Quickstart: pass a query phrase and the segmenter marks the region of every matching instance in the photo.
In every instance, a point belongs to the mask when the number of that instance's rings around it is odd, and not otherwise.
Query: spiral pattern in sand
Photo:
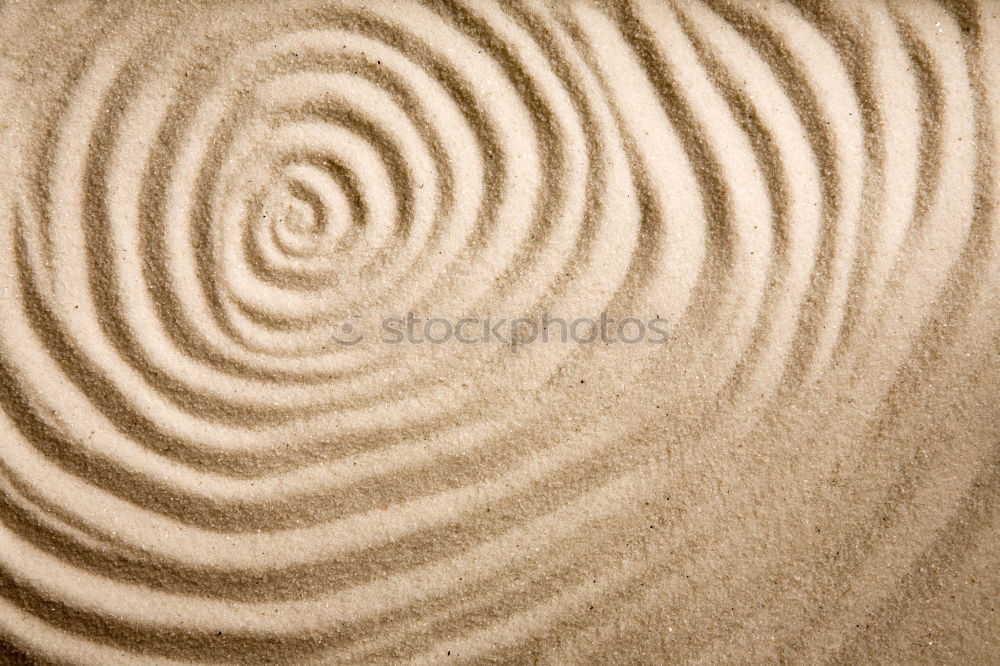
[[[955,10],[932,3],[633,2],[627,3],[345,2],[207,3],[177,8],[74,4],[62,9],[0,8],[4,38],[3,147],[11,160],[0,195],[0,633],[13,654],[80,663],[353,662],[531,657],[604,662],[630,650],[647,658],[852,658],[877,647],[861,627],[905,614],[928,562],[958,562],[997,511],[998,276],[998,21],[990,7]],[[669,322],[667,345],[340,345],[330,335],[392,316],[591,316],[603,312]]]

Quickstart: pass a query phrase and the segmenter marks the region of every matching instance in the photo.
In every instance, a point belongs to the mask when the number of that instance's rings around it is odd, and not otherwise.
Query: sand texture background
[[[319,663],[1000,663],[1000,3],[922,0],[541,2],[421,1],[42,2],[0,1],[0,653],[0,663],[112,664]],[[370,328],[386,316],[592,317],[600,312],[668,324],[668,343],[382,344]],[[361,330],[359,344],[341,344],[334,335]]]

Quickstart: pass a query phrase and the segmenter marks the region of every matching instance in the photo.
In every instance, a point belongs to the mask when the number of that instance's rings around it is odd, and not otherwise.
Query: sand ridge
[[[1000,363],[998,16],[992,3],[840,2],[337,2],[2,5],[2,146],[10,161],[0,187],[0,615],[0,658],[60,663],[354,663],[476,661],[579,663],[972,660],[994,656],[996,557]],[[626,316],[668,324],[668,344],[379,344],[378,322],[413,312],[425,319]],[[361,342],[344,346],[333,336],[358,329]]]

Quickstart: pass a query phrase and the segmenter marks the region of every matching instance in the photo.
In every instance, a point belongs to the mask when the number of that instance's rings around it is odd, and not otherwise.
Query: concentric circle
[[[874,649],[856,629],[901,612],[944,543],[972,544],[996,510],[998,304],[997,20],[988,6],[959,11],[930,3],[638,2],[338,2],[145,6],[3,7],[3,145],[12,160],[0,191],[0,499],[0,638],[18,653],[77,663],[320,663],[544,658],[553,661],[778,659],[862,658]],[[540,342],[548,318],[596,320],[602,313],[624,326],[663,321],[670,341]],[[489,341],[517,318],[533,327],[532,344]],[[402,328],[415,320],[442,338],[407,343]],[[457,338],[464,319],[478,343]]]

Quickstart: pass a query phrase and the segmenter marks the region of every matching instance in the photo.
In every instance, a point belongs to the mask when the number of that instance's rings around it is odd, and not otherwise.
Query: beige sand
[[[482,662],[547,663],[1000,663],[1000,403],[1000,4],[929,0],[797,2],[380,2],[46,3],[0,3],[0,138],[5,164],[0,193],[0,662],[85,664]],[[366,326],[409,311],[425,317],[614,315],[669,323],[668,344],[382,344]],[[365,336],[359,345],[331,338],[352,330]]]

